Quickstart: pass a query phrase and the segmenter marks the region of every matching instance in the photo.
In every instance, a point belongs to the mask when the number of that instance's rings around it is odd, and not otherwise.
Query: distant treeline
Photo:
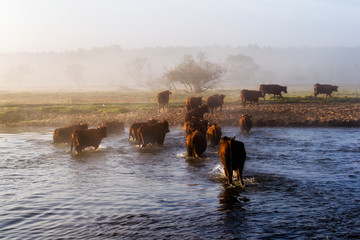
[[[327,83],[340,85],[345,84],[355,84],[359,82],[360,76],[360,48],[338,47],[310,48],[306,47],[298,48],[283,48],[261,47],[254,45],[250,45],[246,47],[215,46],[195,47],[166,47],[135,49],[124,49],[117,45],[106,47],[59,52],[36,52],[0,53],[0,74],[1,90],[22,90],[35,89],[44,90],[49,89],[53,90],[106,89],[123,89],[144,88],[149,89],[166,88],[161,79],[165,72],[181,62],[185,54],[191,54],[195,56],[201,53],[205,54],[210,61],[224,66],[227,70],[226,78],[218,84],[219,88],[231,86],[241,87],[256,86],[262,83],[295,84],[302,84]]]

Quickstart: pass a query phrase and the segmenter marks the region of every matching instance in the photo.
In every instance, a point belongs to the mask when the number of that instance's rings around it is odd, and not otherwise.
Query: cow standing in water
[[[117,120],[112,120],[114,121],[106,121],[102,123],[99,127],[105,126],[107,129],[107,133],[108,135],[113,134],[117,134],[125,131],[124,127],[125,123]]]
[[[188,156],[193,157],[198,157],[202,155],[205,151],[207,147],[207,145],[206,134],[203,133],[198,130],[195,130],[195,131],[188,135],[187,138],[186,142],[187,152]]]
[[[138,141],[138,133],[137,133],[139,128],[143,125],[149,124],[153,123],[152,124],[159,122],[158,120],[154,119],[150,119],[146,122],[136,122],[132,124],[131,125],[129,128],[129,140],[133,140]]]
[[[216,95],[209,96],[207,99],[207,106],[209,107],[210,111],[210,112],[213,116],[213,111],[218,107],[220,107],[220,111],[222,111],[222,106],[224,102],[225,95],[221,94],[214,94]]]
[[[190,121],[193,117],[201,119],[203,119],[204,114],[209,112],[208,106],[206,105],[202,105],[202,106],[189,110],[191,111],[186,112],[184,122]]]
[[[169,95],[173,93],[168,90],[161,92],[157,94],[157,97],[159,109],[159,112],[162,107],[164,111],[165,106],[168,107],[169,99]]]
[[[202,97],[189,97],[186,101],[186,103],[185,103],[187,111],[190,111],[192,109],[197,108],[202,105]]]
[[[149,123],[141,125],[138,129],[137,132],[139,142],[139,146],[144,147],[146,147],[149,143],[153,144],[156,143],[160,145],[162,145],[163,144],[165,139],[166,133],[170,132],[169,128],[169,124],[167,120],[155,123]]]
[[[103,126],[96,129],[85,129],[75,130],[72,134],[71,150],[70,153],[73,149],[73,147],[75,148],[76,152],[81,152],[84,148],[92,146],[96,149],[98,148],[103,138],[107,137],[107,130],[106,126]]]
[[[245,89],[241,91],[240,94],[241,101],[244,107],[245,107],[246,100],[247,101],[249,101],[251,107],[251,102],[256,102],[258,107],[258,102],[260,97],[263,97],[261,91],[253,90],[247,90]]]
[[[251,116],[250,116],[246,114],[244,114],[239,120],[239,125],[241,132],[246,133],[248,133],[252,127],[252,125]]]
[[[81,124],[70,125],[60,128],[54,130],[53,135],[53,142],[54,144],[61,143],[71,143],[72,139],[72,134],[74,130],[83,129],[88,129],[88,125],[85,123],[79,123]]]
[[[314,97],[316,98],[318,94],[326,94],[326,100],[329,95],[330,98],[333,91],[338,92],[338,86],[334,85],[324,84],[323,85],[318,83],[316,84],[314,84]]]
[[[221,128],[218,124],[212,124],[208,130],[207,131],[207,137],[211,146],[215,146],[220,144],[219,143],[221,138],[222,133]]]
[[[198,130],[204,134],[206,134],[208,125],[208,120],[202,119],[202,120],[198,118],[195,117],[190,120],[191,121],[186,121],[184,124],[184,131],[187,136],[196,130]]]
[[[264,85],[266,84],[261,84],[259,88],[259,91],[261,91],[263,96],[264,101],[265,99],[265,95],[268,94],[274,94],[274,101],[275,99],[275,95],[279,95],[283,101],[283,98],[281,94],[281,92],[287,93],[287,88],[286,86],[282,86],[274,84]]]
[[[228,184],[232,184],[233,171],[236,171],[236,178],[241,181],[240,182],[243,187],[244,183],[242,178],[242,174],[245,161],[246,157],[246,153],[245,148],[243,143],[235,140],[235,137],[231,138],[224,136],[221,140],[219,152],[219,156],[223,166],[225,174],[228,180]]]

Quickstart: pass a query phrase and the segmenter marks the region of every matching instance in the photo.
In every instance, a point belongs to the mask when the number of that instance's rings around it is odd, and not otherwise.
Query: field
[[[240,103],[239,90],[224,90],[210,91],[203,94],[187,94],[182,91],[174,91],[170,98],[169,107],[163,111],[158,110],[156,99],[156,92],[146,91],[132,91],[128,92],[110,91],[66,92],[57,91],[51,92],[0,92],[0,123],[2,127],[19,126],[61,126],[74,123],[85,122],[94,127],[106,120],[117,120],[124,121],[127,126],[136,121],[145,120],[150,118],[165,119],[172,125],[182,126],[185,113],[185,100],[191,96],[202,96],[204,101],[209,96],[215,93],[221,93],[226,95],[224,107],[222,112],[216,111],[214,115],[207,116],[210,122],[216,122],[222,125],[235,126],[242,114],[250,114],[256,126],[337,126],[360,127],[360,100],[357,90],[349,89],[334,93],[332,98],[326,99],[322,94],[317,100],[313,98],[311,91],[298,90],[284,95],[284,100],[267,95],[265,102],[261,99],[258,106],[248,106],[243,107]]]

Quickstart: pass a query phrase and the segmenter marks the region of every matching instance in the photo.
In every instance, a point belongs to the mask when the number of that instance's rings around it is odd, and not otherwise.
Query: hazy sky
[[[220,45],[243,46],[254,44],[261,46],[286,47],[297,46],[341,46],[356,47],[360,46],[360,1],[356,0],[0,0],[0,52],[37,51],[57,51],[108,46],[117,44],[126,49],[148,47]]]

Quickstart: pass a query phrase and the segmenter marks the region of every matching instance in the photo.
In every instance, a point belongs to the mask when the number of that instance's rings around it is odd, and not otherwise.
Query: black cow
[[[240,92],[241,103],[242,101],[243,106],[245,106],[246,101],[249,101],[251,107],[251,102],[254,102],[258,104],[259,98],[262,97],[262,93],[261,91],[253,90],[247,90],[245,89]]]
[[[318,84],[314,84],[314,97],[316,98],[318,94],[326,94],[326,100],[328,95],[330,98],[333,91],[338,92],[338,86],[334,85],[325,84],[321,84],[317,83]]]
[[[168,90],[161,92],[157,94],[157,98],[159,109],[160,111],[160,108],[163,108],[164,111],[165,105],[167,108],[169,101],[169,95],[173,93]]]
[[[213,110],[217,108],[218,107],[220,107],[220,111],[222,111],[222,106],[224,102],[225,95],[221,94],[214,94],[216,95],[209,96],[207,99],[207,106],[209,107],[211,114],[213,114]]]
[[[283,98],[281,94],[281,92],[287,93],[287,88],[286,86],[282,86],[274,84],[264,85],[266,84],[261,84],[259,88],[259,91],[261,91],[264,99],[265,101],[265,95],[268,94],[274,94],[274,98],[275,100],[275,95],[279,95],[283,101]]]

